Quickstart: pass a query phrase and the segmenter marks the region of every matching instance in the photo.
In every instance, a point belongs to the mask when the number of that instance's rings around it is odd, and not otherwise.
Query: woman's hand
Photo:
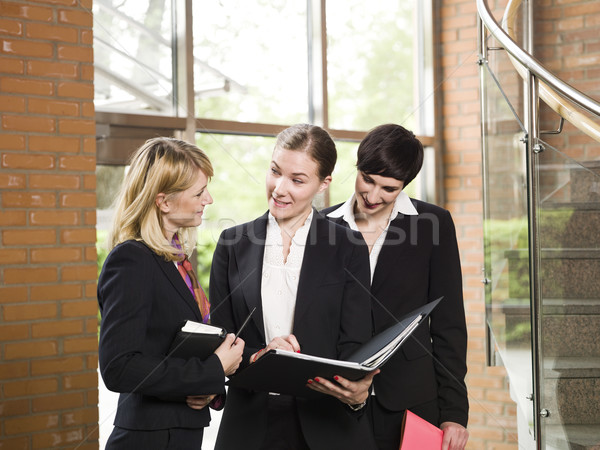
[[[469,433],[466,428],[461,425],[457,423],[451,422],[444,422],[439,426],[444,431],[442,445],[442,450],[463,450],[467,444]]]
[[[294,335],[291,334],[286,336],[280,336],[276,337],[263,349],[254,354],[249,360],[253,363],[264,354],[270,350],[280,349],[295,352],[300,352],[300,345]]]
[[[243,340],[239,336],[236,340],[234,333],[230,333],[226,337],[224,341],[214,352],[219,358],[226,376],[233,374],[239,366],[242,360],[242,354],[245,344]]]
[[[186,396],[186,404],[191,408],[196,410],[200,410],[207,406],[210,402],[214,399],[215,395],[199,395],[195,396]]]
[[[343,403],[350,405],[355,405],[360,404],[366,401],[369,395],[369,389],[375,376],[381,371],[378,369],[370,373],[360,380],[356,381],[350,381],[340,376],[335,376],[336,383],[331,382],[323,378],[318,377],[308,380],[307,385],[310,389],[335,397]]]

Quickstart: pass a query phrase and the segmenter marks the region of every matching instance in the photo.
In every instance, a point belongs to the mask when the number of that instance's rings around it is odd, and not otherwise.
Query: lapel
[[[152,252],[154,258],[158,265],[174,288],[179,294],[179,298],[187,304],[193,312],[198,322],[202,322],[202,317],[198,305],[179,272],[172,261],[167,261],[160,256]]]
[[[252,222],[250,222],[244,231],[238,245],[234,247],[234,251],[237,263],[237,267],[239,271],[240,283],[239,287],[246,302],[249,312],[256,306],[256,312],[251,317],[264,340],[264,327],[261,296],[262,270],[264,255],[264,249],[266,237],[266,228],[268,220],[268,213],[265,214]]]
[[[329,227],[333,226],[331,222],[314,209],[313,217],[307,239],[299,280],[294,317],[294,329],[296,329],[296,324],[302,323],[302,318],[311,305],[318,297],[319,293],[317,287],[320,283],[320,279],[324,276],[327,262],[326,257],[327,245],[334,245],[328,241],[329,231]]]

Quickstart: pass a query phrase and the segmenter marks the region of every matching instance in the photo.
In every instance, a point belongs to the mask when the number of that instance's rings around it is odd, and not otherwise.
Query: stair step
[[[542,298],[600,298],[600,249],[541,249],[541,258],[540,278],[542,283]],[[509,261],[509,296],[516,298],[529,298],[529,265],[527,249],[507,250],[505,254]]]
[[[600,356],[593,357],[587,356],[581,356],[577,357],[567,357],[545,358],[543,366],[544,372],[544,377],[548,379],[553,378],[600,378]]]
[[[545,205],[540,212],[539,225],[539,240],[541,248],[563,248],[596,249],[600,248],[600,233],[597,232],[600,227],[600,204],[582,203],[580,204],[572,204],[547,208]]]
[[[544,426],[545,436],[546,448],[559,449],[582,450],[600,450],[600,423],[585,425],[550,425]]]

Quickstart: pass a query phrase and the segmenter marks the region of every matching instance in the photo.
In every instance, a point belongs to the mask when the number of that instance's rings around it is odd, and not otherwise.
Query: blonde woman
[[[99,347],[100,370],[106,386],[111,390],[121,393],[112,433],[107,442],[107,449],[168,449],[201,449],[203,429],[210,422],[209,404],[222,403],[225,376],[234,372],[240,364],[244,342],[230,334],[222,345],[208,359],[191,358],[187,360],[168,356],[168,351],[174,336],[185,320],[209,322],[209,304],[187,259],[194,247],[196,227],[201,224],[204,208],[213,202],[206,185],[213,174],[212,165],[203,151],[193,145],[177,139],[160,137],[149,140],[135,153],[117,200],[115,217],[110,238],[111,251],[107,258],[98,281],[98,299],[102,316]]]

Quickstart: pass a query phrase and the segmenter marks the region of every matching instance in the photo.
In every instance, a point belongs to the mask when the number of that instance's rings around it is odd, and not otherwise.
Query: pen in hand
[[[242,331],[248,323],[252,315],[256,309],[256,307],[254,307],[244,321],[240,327],[235,335],[234,340],[232,345],[235,344],[236,341]]]

